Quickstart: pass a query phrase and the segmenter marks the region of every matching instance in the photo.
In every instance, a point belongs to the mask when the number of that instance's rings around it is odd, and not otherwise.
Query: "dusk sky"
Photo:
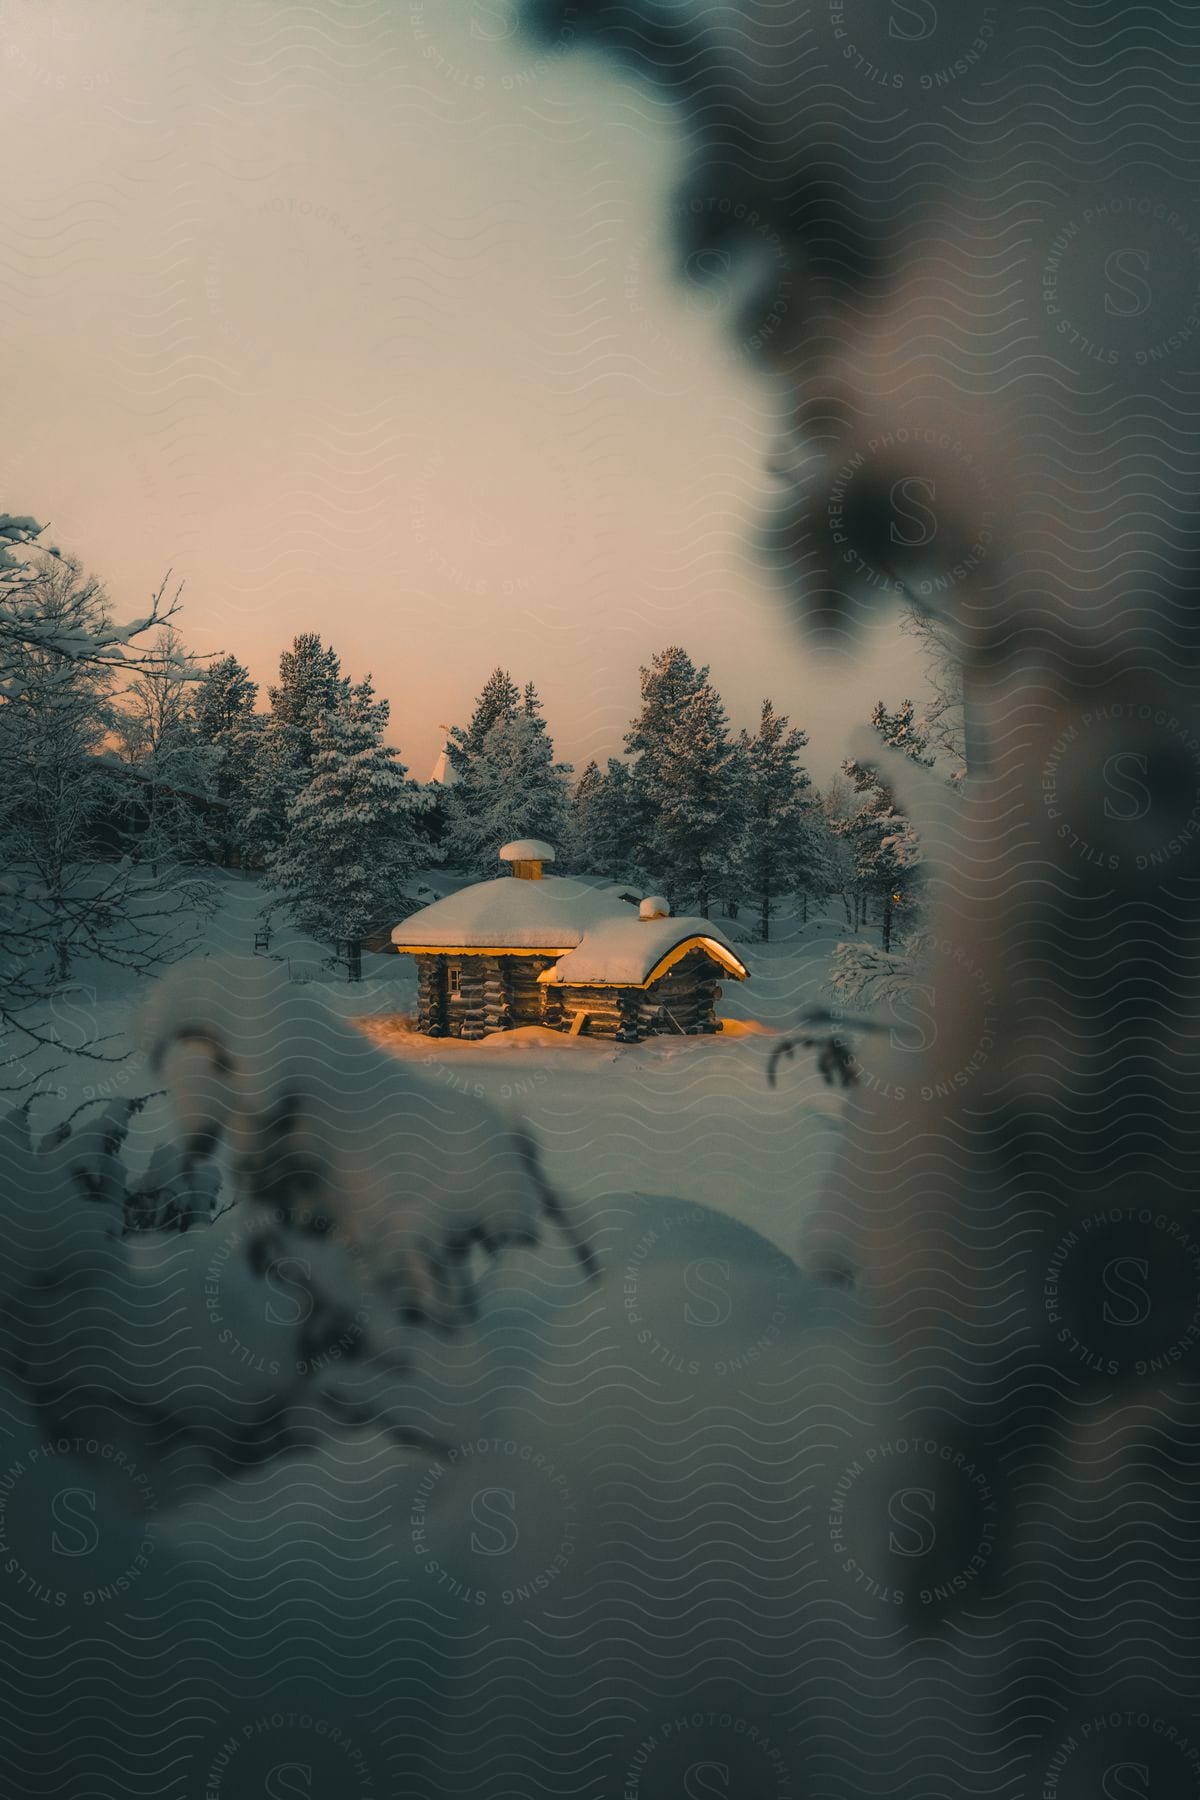
[[[319,630],[356,678],[369,669],[392,704],[392,735],[416,776],[427,776],[439,748],[439,722],[461,722],[495,663],[538,685],[560,755],[577,763],[616,752],[637,700],[637,666],[670,641],[710,664],[736,725],[750,724],[765,693],[811,733],[813,774],[824,780],[876,697],[893,703],[920,685],[912,647],[891,620],[849,662],[829,662],[802,639],[747,547],[771,487],[772,391],[723,342],[721,288],[684,292],[672,278],[665,227],[681,145],[670,109],[589,56],[540,54],[517,36],[504,0],[347,0],[310,9],[228,0],[0,0],[8,218],[0,293],[6,352],[0,507],[50,520],[50,537],[104,578],[122,615],[137,613],[168,567],[185,585],[184,635],[196,650],[234,650],[264,684],[294,632]]]

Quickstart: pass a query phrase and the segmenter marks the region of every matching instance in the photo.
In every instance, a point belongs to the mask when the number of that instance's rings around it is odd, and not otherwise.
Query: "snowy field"
[[[476,1095],[529,1125],[541,1146],[547,1171],[562,1194],[586,1202],[613,1193],[661,1194],[702,1203],[747,1223],[794,1256],[804,1212],[820,1188],[836,1143],[842,1094],[825,1086],[809,1053],[781,1065],[776,1088],[768,1084],[769,1054],[807,1006],[829,1003],[828,976],[833,945],[847,934],[844,920],[815,920],[806,926],[786,917],[776,923],[779,942],[744,944],[753,975],[744,985],[727,979],[718,1009],[728,1028],[715,1038],[663,1038],[633,1047],[527,1027],[475,1043],[427,1039],[414,1032],[415,968],[410,958],[380,954],[364,957],[364,981],[350,985],[315,942],[286,927],[273,932],[268,954],[340,1016],[355,1020],[392,1054],[411,1059],[447,1091]],[[148,985],[102,967],[81,967],[70,991],[54,1001],[51,1017],[62,1051],[24,1060],[27,1071],[40,1077],[34,1127],[47,1130],[84,1101],[152,1093],[156,1085],[128,1037],[129,1022]],[[222,902],[206,926],[196,955],[252,955],[265,891],[252,876],[218,874]],[[131,1163],[166,1125],[163,1107],[151,1102],[131,1132]],[[98,1046],[108,1063],[80,1054]]]
[[[41,1792],[102,1793],[94,1772],[118,1767],[130,1800],[286,1793],[280,1771],[312,1770],[311,1794],[491,1797],[575,1792],[584,1800],[704,1792],[685,1778],[705,1763],[744,1773],[735,1790],[773,1800],[801,1792],[805,1762],[836,1770],[846,1743],[845,1696],[891,1680],[899,1624],[819,1527],[843,1472],[904,1424],[878,1406],[875,1353],[857,1294],[806,1279],[792,1260],[838,1144],[843,1100],[803,1052],[769,1086],[768,1059],[805,1007],[826,1002],[830,953],[845,926],[817,920],[746,949],[752,980],[723,986],[728,1032],[627,1046],[525,1029],[473,1044],[431,1042],[412,1031],[413,967],[401,955],[371,955],[353,986],[303,937],[279,933],[268,950],[295,985],[294,1004],[223,988],[218,964],[170,1011],[181,1040],[202,1013],[240,1015],[248,1091],[260,1093],[258,1052],[297,1078],[333,1160],[318,1202],[338,1220],[329,1236],[276,1228],[239,1205],[197,1230],[120,1233],[100,1189],[77,1181],[67,1149],[38,1170],[10,1130],[9,1256],[0,1283],[22,1350],[0,1434],[0,1545],[15,1585],[2,1591],[40,1655],[8,1676],[20,1729],[11,1760],[56,1758]],[[54,1013],[63,1046],[34,1110],[42,1132],[90,1098],[147,1095],[157,1082],[130,1038],[145,985],[84,972]],[[204,945],[209,957],[252,956],[263,893],[255,880],[228,875]],[[47,1545],[47,1510],[81,1492],[96,1511],[89,1555],[67,1563]],[[63,1762],[55,1735],[62,1694],[88,1683],[126,1703],[83,1721]],[[133,1173],[172,1128],[163,1099],[136,1118],[126,1159]],[[567,1218],[564,1231],[513,1132],[496,1130],[495,1112],[531,1129]],[[255,1113],[256,1175],[269,1180],[275,1148],[268,1104]],[[466,1228],[500,1256],[450,1259]],[[363,1038],[313,1016],[313,999],[357,1025]],[[168,1066],[177,1099],[194,1045]],[[383,1076],[365,1037],[387,1045]],[[454,1270],[476,1289],[461,1305]]]

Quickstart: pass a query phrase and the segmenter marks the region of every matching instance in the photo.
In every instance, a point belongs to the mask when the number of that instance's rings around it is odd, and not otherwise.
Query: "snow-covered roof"
[[[556,985],[566,984],[645,985],[671,953],[702,949],[737,979],[743,979],[749,972],[723,934],[708,919],[683,917],[644,919],[626,913],[599,921],[585,932],[578,946],[560,957],[555,966],[539,975],[540,983]]]
[[[596,888],[566,877],[546,877],[539,881],[518,881],[504,875],[466,887],[410,916],[392,931],[392,943],[402,950],[416,947],[481,949],[492,948],[563,950],[575,947],[592,924],[618,910],[627,915],[631,911],[612,888]]]
[[[559,953],[557,963],[538,978],[544,982],[643,985],[665,958],[684,945],[702,948],[739,980],[749,973],[728,940],[711,921],[699,918],[641,919],[621,897],[622,889],[614,883],[601,888],[569,877],[548,876],[536,882],[501,877],[474,884],[423,908],[395,927],[390,938],[396,950],[541,951]]]
[[[499,849],[498,854],[499,859],[504,862],[534,860],[552,863],[555,859],[554,847],[542,840],[527,838],[508,842]]]

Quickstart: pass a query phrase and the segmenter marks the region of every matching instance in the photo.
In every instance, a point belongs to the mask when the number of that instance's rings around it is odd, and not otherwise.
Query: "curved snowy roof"
[[[538,979],[543,984],[588,984],[644,986],[693,949],[701,949],[736,979],[745,979],[749,972],[725,936],[708,919],[668,917],[645,919],[627,914],[602,920],[587,930],[578,946],[560,957],[554,967],[543,972]]]
[[[498,851],[498,858],[504,862],[532,860],[552,862],[556,859],[554,847],[542,840],[527,838],[506,843]]]
[[[392,930],[391,942],[398,951],[540,952],[558,955],[557,963],[538,977],[544,983],[589,983],[642,986],[690,949],[702,949],[738,980],[749,972],[724,934],[709,919],[664,917],[645,921],[622,898],[619,886],[597,887],[573,878],[548,876],[537,882],[500,877],[469,886],[416,912]]]

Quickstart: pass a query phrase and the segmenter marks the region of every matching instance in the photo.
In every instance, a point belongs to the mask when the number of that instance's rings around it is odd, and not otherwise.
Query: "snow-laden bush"
[[[123,1101],[34,1141],[24,1109],[11,1111],[3,1126],[8,1372],[30,1386],[33,1403],[52,1429],[81,1414],[120,1419],[120,1438],[160,1461],[187,1444],[200,1451],[209,1478],[223,1478],[344,1425],[422,1440],[391,1411],[422,1345],[463,1330],[477,1311],[480,1276],[501,1253],[556,1229],[585,1273],[592,1261],[542,1174],[532,1142],[478,1101],[446,1092],[342,1023],[270,963],[213,960],[177,969],[152,996],[141,1023],[146,1052],[169,1089],[177,1126],[175,1142],[157,1145],[143,1174],[132,1175],[123,1153],[130,1123],[142,1103]],[[189,1355],[205,1368],[216,1318],[239,1352],[222,1372],[236,1380],[236,1406],[216,1409],[175,1387],[174,1369],[138,1355],[138,1327],[156,1310],[168,1268]]]
[[[846,1580],[819,1621],[797,1606],[828,1546],[805,1525],[815,1458],[831,1488],[848,1448],[836,1407],[859,1379],[827,1329],[851,1298],[814,1291],[780,1250],[724,1216],[665,1198],[607,1193],[570,1219],[521,1127],[378,1050],[268,965],[212,962],[167,977],[144,1012],[141,1041],[169,1091],[178,1136],[137,1178],[125,1107],[33,1143],[22,1115],[7,1120],[0,1225],[4,1234],[0,1595],[38,1646],[18,1737],[3,1754],[18,1788],[104,1793],[113,1766],[127,1795],[268,1792],[280,1767],[309,1769],[315,1792],[478,1796],[537,1791],[674,1793],[694,1765],[715,1763],[761,1794],[799,1792],[809,1719],[827,1717],[846,1643],[879,1633]],[[122,1695],[96,1740],[88,1721],[60,1745],[46,1698],[95,1656]],[[134,1229],[149,1193],[195,1194],[185,1229]],[[156,1722],[198,1697],[163,1771],[154,1754]]]
[[[834,947],[830,978],[830,984],[840,1000],[870,1008],[884,1008],[909,992],[920,971],[921,963],[921,933],[913,933],[903,939],[898,950],[888,951],[873,943],[858,940],[840,941]]]

